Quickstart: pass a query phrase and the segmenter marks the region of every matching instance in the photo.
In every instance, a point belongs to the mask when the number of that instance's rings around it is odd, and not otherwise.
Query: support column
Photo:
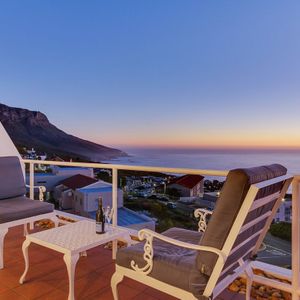
[[[292,300],[299,300],[298,292],[299,288],[299,277],[300,267],[299,269],[300,261],[300,230],[299,226],[300,216],[300,211],[299,207],[300,201],[300,176],[295,176],[292,185],[293,190],[292,199],[292,286],[293,290],[292,295]]]
[[[113,225],[114,227],[118,225],[118,220],[117,222],[118,214],[118,170],[116,169],[112,169],[112,198],[113,216]],[[114,260],[116,259],[117,245],[117,240],[113,240],[115,241],[112,241],[112,259]]]
[[[32,163],[30,163],[30,184],[29,182],[30,188],[30,199],[34,200],[34,164]]]

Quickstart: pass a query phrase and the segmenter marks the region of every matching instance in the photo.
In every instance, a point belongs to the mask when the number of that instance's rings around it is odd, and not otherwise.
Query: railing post
[[[292,188],[292,290],[293,288],[292,295],[292,300],[298,300],[299,298],[298,292],[299,288],[299,275],[300,267],[299,269],[300,261],[300,251],[299,253],[300,245],[300,230],[299,226],[300,216],[300,190],[299,186],[300,182],[299,181],[300,177],[295,176],[293,181]]]
[[[30,189],[30,197],[33,201],[34,199],[34,163],[30,163],[30,177],[29,181]]]
[[[118,219],[117,221],[118,213],[118,170],[117,168],[113,168],[112,171],[112,197],[113,217],[113,225],[114,227],[118,225]],[[112,243],[112,259],[115,260],[118,246],[118,242],[117,240],[113,240]]]
[[[118,216],[118,169],[114,168],[112,170],[112,198],[113,216],[113,226],[117,226],[118,224],[117,218]]]

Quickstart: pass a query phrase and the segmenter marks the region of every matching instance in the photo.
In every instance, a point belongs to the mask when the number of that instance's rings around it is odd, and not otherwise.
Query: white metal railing
[[[117,224],[117,211],[118,177],[118,171],[122,170],[143,171],[150,172],[182,174],[191,174],[211,176],[218,176],[223,177],[228,175],[228,171],[213,170],[206,170],[178,168],[164,168],[160,167],[140,166],[121,165],[113,164],[92,163],[74,162],[63,162],[51,161],[31,160],[23,159],[24,164],[29,164],[29,172],[30,198],[34,199],[34,165],[46,165],[59,166],[78,167],[99,168],[108,169],[112,170],[112,195],[113,219],[113,225],[116,226]]]
[[[265,271],[279,277],[291,280],[291,284],[282,284],[274,280],[267,280],[262,277],[256,276],[255,281],[260,284],[266,284],[273,287],[282,289],[291,293],[292,295],[292,300],[299,300],[300,292],[300,243],[300,174],[294,177],[292,185],[292,270],[290,271],[284,268],[264,263],[254,262],[252,267],[259,267],[262,265]],[[108,169],[112,170],[112,207],[114,208],[113,225],[117,227],[117,201],[118,179],[118,170],[126,170],[152,172],[182,174],[190,174],[210,176],[226,177],[229,171],[225,170],[212,170],[180,168],[171,168],[127,165],[109,164],[93,163],[71,162],[42,161],[38,160],[28,160],[24,159],[23,162],[29,164],[30,180],[29,178],[30,190],[30,196],[33,200],[34,194],[34,164],[41,165],[40,164],[58,166],[81,167],[95,168]]]
[[[292,200],[292,279],[291,277],[292,283],[292,300],[298,300],[300,293],[300,282],[299,277],[300,267],[299,269],[300,263],[300,250],[299,252],[300,246],[300,227],[299,229],[300,219],[300,176],[295,176],[292,185],[293,189]]]

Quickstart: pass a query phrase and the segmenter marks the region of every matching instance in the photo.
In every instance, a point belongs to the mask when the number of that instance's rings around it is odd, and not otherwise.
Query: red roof
[[[177,184],[185,187],[191,189],[193,188],[200,182],[204,179],[204,177],[200,175],[186,175],[182,176],[173,180],[170,184]]]
[[[59,183],[65,186],[74,190],[80,188],[87,186],[93,183],[97,182],[97,180],[91,177],[86,176],[84,175],[79,174],[75,175],[60,182],[62,183]]]

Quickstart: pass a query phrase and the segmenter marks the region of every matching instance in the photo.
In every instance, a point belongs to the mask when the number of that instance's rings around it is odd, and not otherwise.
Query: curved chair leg
[[[0,229],[0,269],[3,269],[4,267],[4,240],[6,233],[7,235],[8,229],[6,228],[4,229]]]
[[[118,294],[117,286],[123,279],[124,275],[119,273],[116,271],[113,275],[111,281],[111,286],[114,300],[118,300],[119,299]]]
[[[26,276],[28,272],[29,267],[29,263],[28,248],[29,247],[31,242],[27,240],[26,240],[23,242],[22,249],[25,262],[25,269],[21,277],[20,278],[19,283],[22,284],[24,283]]]
[[[246,279],[247,279],[246,288],[246,300],[251,300],[251,292],[253,280],[253,273],[251,268],[249,267],[247,267],[245,271]]]
[[[251,300],[251,294],[252,284],[253,280],[249,277],[247,278],[246,293],[246,300]]]

